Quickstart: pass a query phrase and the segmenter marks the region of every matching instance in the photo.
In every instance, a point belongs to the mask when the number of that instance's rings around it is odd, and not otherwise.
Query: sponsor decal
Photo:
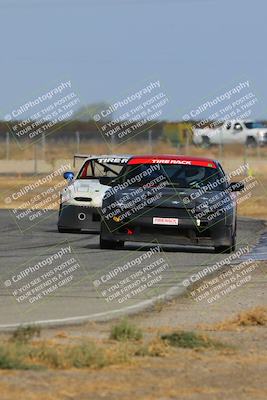
[[[178,225],[178,219],[176,218],[169,218],[157,217],[153,217],[153,224],[158,225]]]
[[[126,163],[128,162],[128,158],[98,158],[97,161],[101,163],[117,163],[121,164]]]
[[[130,160],[129,160],[128,164],[130,165],[139,164],[156,164],[177,165],[187,165],[200,166],[212,168],[216,168],[216,166],[214,162],[207,160],[209,161],[203,160],[192,160],[184,158],[134,158]]]

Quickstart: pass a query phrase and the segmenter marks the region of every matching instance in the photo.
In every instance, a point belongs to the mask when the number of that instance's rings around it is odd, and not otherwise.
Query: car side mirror
[[[104,177],[100,177],[99,180],[100,184],[102,185],[111,186],[112,182],[114,178],[115,177],[102,176]]]
[[[230,189],[232,192],[241,191],[244,189],[244,183],[242,182],[231,182],[229,188],[230,186]]]
[[[74,173],[71,171],[66,171],[66,173],[65,171],[63,175],[64,179],[65,179],[69,181],[73,179],[74,177]]]

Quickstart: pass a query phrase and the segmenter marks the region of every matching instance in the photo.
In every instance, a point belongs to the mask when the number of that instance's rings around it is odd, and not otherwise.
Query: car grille
[[[158,207],[146,207],[143,209],[143,213],[149,213],[146,215],[156,216],[157,212],[157,210],[161,210],[162,208],[165,212],[164,213],[164,217],[186,218],[192,218],[192,214],[190,213],[190,209],[182,208],[177,208],[161,206],[156,206]]]
[[[78,201],[87,202],[91,202],[92,200],[92,198],[84,197],[75,197],[74,200]]]

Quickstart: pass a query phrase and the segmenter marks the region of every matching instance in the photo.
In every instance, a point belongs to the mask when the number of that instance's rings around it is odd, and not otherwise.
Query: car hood
[[[101,207],[103,197],[105,193],[110,187],[105,185],[100,184],[99,179],[83,179],[81,180],[75,180],[68,185],[61,193],[63,203],[73,204],[78,205],[83,205],[93,207]]]
[[[252,131],[253,134],[257,134],[258,136],[262,136],[264,137],[267,133],[267,128],[257,128],[249,130]]]
[[[183,208],[190,209],[196,208],[201,211],[201,207],[209,207],[222,201],[228,197],[230,201],[235,199],[235,195],[226,191],[215,191],[217,190],[207,191],[203,188],[195,189],[185,189],[169,187],[162,188],[158,190],[156,186],[154,188],[142,190],[138,195],[136,188],[130,188],[120,191],[113,195],[113,200],[117,203],[119,207],[128,208],[133,208],[134,203],[138,204],[147,202],[147,207]]]

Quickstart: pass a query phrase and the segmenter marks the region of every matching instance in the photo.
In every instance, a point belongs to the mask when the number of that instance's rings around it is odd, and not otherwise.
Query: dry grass
[[[255,218],[263,219],[267,219],[266,195],[267,193],[257,196],[253,195],[251,199],[240,204],[238,208],[238,212],[240,216],[250,217]]]
[[[183,331],[182,336],[180,331],[169,327],[168,338],[172,344],[160,337],[164,329],[160,328],[157,334],[153,333],[139,341],[131,340],[120,342],[108,339],[90,341],[79,336],[74,342],[70,337],[66,344],[62,344],[61,335],[55,335],[49,340],[35,340],[22,347],[20,362],[30,364],[34,371],[20,371],[21,366],[17,366],[18,370],[0,370],[0,386],[1,400],[12,400],[16,398],[24,400],[64,400],[68,398],[94,400],[104,399],[109,400],[143,400],[172,399],[203,400],[219,398],[224,399],[237,399],[241,400],[266,398],[266,376],[267,356],[265,348],[261,344],[265,334],[261,328],[266,322],[266,308],[259,308],[242,313],[232,319],[242,326],[254,325],[253,340],[249,331],[244,332],[240,342],[240,332],[236,331],[231,334],[221,332],[212,334],[224,342],[231,338],[231,342],[234,347],[214,346],[214,342],[206,334]],[[1,346],[9,349],[16,344],[7,341]],[[25,357],[25,346],[31,349],[30,356]]]
[[[267,148],[260,148],[259,150],[249,149],[244,155],[244,148],[238,145],[232,146],[226,146],[222,154],[219,148],[215,147],[208,149],[203,149],[192,146],[188,149],[184,148],[177,149],[167,142],[160,141],[153,143],[153,153],[162,153],[185,154],[186,150],[189,155],[216,158],[220,159],[227,172],[237,169],[246,159],[250,165],[250,173],[261,183],[253,189],[252,197],[239,205],[239,214],[243,216],[248,216],[258,218],[267,218],[266,208],[265,203],[267,191],[267,164],[265,161],[267,157]],[[23,204],[42,191],[46,191],[52,185],[44,184],[34,191],[29,193],[11,204],[6,204],[4,200],[5,192],[16,190],[28,184],[32,183],[37,179],[32,176],[27,177],[18,175],[9,177],[0,177],[0,189],[2,193],[0,200],[0,208],[14,208],[23,207]],[[149,153],[150,149],[146,141],[132,141],[113,149],[109,147],[103,142],[89,141],[83,143],[80,149],[80,153],[89,154],[117,153],[126,154],[142,154]],[[48,142],[45,157],[46,161],[51,164],[51,171],[56,161],[63,160],[69,160],[72,164],[73,155],[76,151],[75,143],[57,143],[53,144]],[[10,157],[13,159],[25,160],[34,159],[33,147],[29,147],[24,150],[19,149],[15,144],[11,144]],[[60,177],[53,180],[53,185],[58,183],[64,187],[66,181]],[[47,209],[58,209],[57,201],[52,204],[48,204]],[[5,158],[3,146],[0,150],[0,160]],[[36,156],[41,159],[42,157],[41,149],[39,149]],[[76,167],[79,167],[79,162]]]
[[[0,190],[2,194],[0,200],[0,208],[15,208],[22,207],[23,209],[23,204],[39,193],[44,192],[50,188],[50,184],[46,183],[41,186],[33,192],[31,191],[23,196],[23,201],[17,200],[10,204],[5,203],[4,199],[8,193],[14,190],[18,191],[22,187],[34,182],[36,178],[23,176],[25,177],[9,177],[8,179],[5,177],[0,177]],[[266,172],[266,176],[260,179],[261,185],[256,188],[253,191],[251,198],[242,202],[238,207],[238,214],[242,216],[258,218],[267,219],[266,195],[267,190],[263,189],[263,187],[267,188],[267,174]],[[58,209],[59,203],[59,192],[58,195],[58,201],[46,205],[48,209]],[[59,183],[63,189],[65,184],[65,180],[59,177],[53,181],[54,184]],[[160,309],[160,303],[158,308]]]
[[[214,324],[210,325],[199,325],[199,328],[202,329],[212,331],[227,331],[238,330],[242,328],[254,326],[267,326],[267,307],[255,307],[255,308],[248,310],[240,312],[236,317]]]
[[[66,185],[66,181],[61,177],[57,177],[53,179],[53,183],[46,182],[42,184],[37,188],[33,190],[29,190],[27,193],[20,197],[18,197],[10,203],[6,202],[4,198],[9,197],[14,193],[17,193],[23,188],[28,185],[33,184],[39,179],[39,177],[29,176],[6,177],[0,176],[0,190],[1,194],[0,201],[0,208],[10,209],[11,208],[21,209],[25,209],[29,208],[28,202],[32,200],[32,208],[38,209],[40,208],[38,204],[44,199],[46,198],[46,192],[57,185],[57,189],[54,190],[57,196],[57,200],[52,200],[46,204],[46,209],[58,209],[60,192]],[[40,195],[39,199],[37,201],[37,195]]]
[[[132,354],[121,347],[113,345],[106,347],[84,338],[77,344],[70,344],[62,345],[50,340],[36,341],[27,344],[23,343],[5,342],[0,345],[0,369],[60,369],[83,368],[101,368],[109,365],[120,364],[127,361]]]
[[[170,347],[167,342],[163,340],[158,336],[157,336],[149,342],[143,345],[139,346],[136,350],[134,354],[137,356],[162,357],[167,357],[170,353]]]
[[[75,368],[88,368],[97,369],[113,365],[132,364],[140,360],[140,357],[165,357],[168,353],[168,345],[159,338],[155,338],[149,341],[140,341],[138,342],[126,340],[122,342],[110,341],[107,343],[100,341],[94,341],[83,338],[76,344],[69,343],[67,344],[60,344],[56,341],[50,340],[41,340],[28,343],[4,341],[0,346],[0,369],[15,370],[23,369],[27,370],[32,369],[36,370],[51,369],[65,370]]]
[[[266,159],[267,155],[267,148],[251,149],[246,149],[241,145],[225,145],[222,152],[219,147],[215,146],[207,149],[203,149],[192,145],[188,147],[177,147],[168,142],[159,139],[152,143],[152,152],[160,154],[183,154],[187,153],[194,156],[208,157],[218,159],[227,159],[236,157],[242,159],[246,157],[252,159]],[[102,141],[89,140],[80,142],[80,153],[89,154],[110,154],[114,153],[129,154],[149,154],[151,150],[147,140],[142,140],[141,135],[137,140],[131,140],[120,145],[114,145],[113,147]],[[57,141],[59,142],[48,141],[46,146],[45,159],[51,162],[60,159],[72,159],[73,154],[77,152],[76,142],[67,142]],[[34,146],[28,146],[24,149],[20,149],[15,142],[10,144],[10,159],[25,160],[34,159]],[[37,158],[42,159],[43,153],[41,146],[37,145]],[[4,144],[0,148],[0,160],[6,157]]]
[[[2,341],[0,345],[0,369],[14,370],[25,369],[25,370],[32,369],[37,370],[50,369],[65,370],[74,368],[78,369],[85,368],[97,369],[113,365],[119,365],[124,364],[131,365],[136,363],[145,357],[168,357],[170,354],[170,347],[183,348],[211,348],[219,350],[226,347],[205,336],[193,332],[177,331],[160,335],[160,333],[144,338],[141,329],[124,319],[115,325],[111,327],[110,338],[105,340],[98,339],[93,340],[83,336],[77,340],[70,339],[64,343],[60,339],[68,337],[59,333],[56,337],[49,339],[40,339],[40,330],[33,326],[23,327],[16,330],[10,337]]]
[[[13,342],[21,344],[24,343],[24,344],[29,342],[35,337],[40,337],[41,332],[41,328],[38,326],[30,325],[28,326],[22,326],[16,329],[12,334],[10,341]]]
[[[266,353],[260,354],[247,350],[246,354],[231,351],[206,349],[202,350],[170,347],[162,348],[162,342],[157,338],[150,348],[151,353],[147,354],[145,350],[141,354],[133,356],[136,361],[109,365],[104,368],[78,369],[62,370],[58,369],[29,371],[0,371],[0,382],[1,400],[11,400],[18,398],[24,400],[64,400],[68,398],[92,400],[121,400],[125,399],[132,400],[185,399],[192,400],[196,399],[203,400],[219,398],[244,400],[251,399],[264,399],[266,394],[265,378],[266,374]],[[130,347],[133,354],[133,347],[127,343],[119,344],[127,354]],[[111,354],[113,358],[114,349]]]

